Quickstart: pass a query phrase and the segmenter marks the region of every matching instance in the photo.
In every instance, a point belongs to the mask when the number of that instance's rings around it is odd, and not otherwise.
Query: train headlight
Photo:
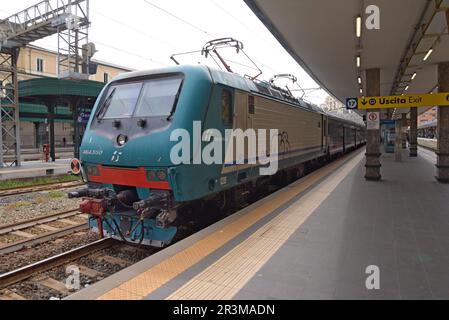
[[[97,176],[101,175],[99,173],[99,168],[96,166],[87,166],[86,169],[87,175],[90,176]]]
[[[128,137],[125,135],[122,134],[118,136],[117,141],[118,145],[121,146],[125,145],[128,141]]]
[[[166,181],[167,179],[167,175],[165,171],[158,171],[157,176],[159,181]]]

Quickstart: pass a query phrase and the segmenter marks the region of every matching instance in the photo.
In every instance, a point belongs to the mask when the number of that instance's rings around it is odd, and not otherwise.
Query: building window
[[[37,58],[37,69],[36,67],[37,72],[44,72],[44,60],[40,58]]]
[[[108,73],[104,73],[104,83],[108,83],[109,81],[109,74]]]

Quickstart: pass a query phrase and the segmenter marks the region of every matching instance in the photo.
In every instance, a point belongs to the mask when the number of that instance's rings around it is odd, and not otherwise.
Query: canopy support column
[[[438,107],[438,122],[437,135],[438,143],[437,154],[438,158],[437,163],[437,175],[436,179],[442,183],[449,183],[449,107]],[[438,64],[438,72],[439,92],[449,92],[449,62],[443,62]]]
[[[49,122],[49,133],[50,153],[50,157],[52,162],[56,162],[56,156],[55,135],[55,108],[56,104],[52,101],[52,102],[48,103],[48,107],[49,115],[48,114]]]
[[[382,179],[380,170],[381,168],[380,155],[381,157],[380,148],[380,130],[367,130],[367,141],[366,164],[366,170],[365,179],[371,181],[378,181]],[[380,69],[378,68],[366,70],[366,80],[367,84],[366,93],[367,96],[380,96]],[[379,110],[371,110],[374,112],[379,112]]]
[[[415,106],[415,108],[411,108],[410,115],[411,120],[410,131],[410,157],[417,157],[418,155],[418,110]]]
[[[398,119],[396,120],[395,129],[396,134],[395,139],[395,161],[397,162],[401,162],[402,160],[402,154],[403,134],[402,129],[403,121],[402,119]]]

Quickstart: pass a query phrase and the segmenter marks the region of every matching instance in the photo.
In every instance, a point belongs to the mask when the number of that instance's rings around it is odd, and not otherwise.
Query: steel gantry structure
[[[0,168],[6,165],[15,166],[21,166],[21,151],[19,107],[18,64],[20,49],[30,43],[58,33],[58,73],[61,78],[75,77],[80,78],[83,73],[87,73],[91,51],[88,45],[88,29],[90,25],[89,16],[89,0],[46,0],[0,21],[0,108],[1,112],[0,121],[1,132],[0,137]],[[4,163],[4,153],[14,151],[14,161],[8,164]]]

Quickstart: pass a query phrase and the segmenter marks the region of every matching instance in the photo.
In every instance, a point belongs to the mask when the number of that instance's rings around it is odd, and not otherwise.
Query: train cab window
[[[136,108],[135,117],[152,117],[169,116],[174,112],[180,93],[183,79],[178,77],[176,78],[156,79],[146,82],[143,87],[141,97]]]
[[[105,99],[101,108],[98,114],[98,118],[107,119],[119,119],[128,118],[132,117],[135,107],[139,98],[140,92],[142,88],[143,83],[130,83],[126,84],[117,84],[110,87],[106,95],[106,99]]]
[[[225,125],[232,125],[233,123],[232,101],[232,94],[231,92],[227,90],[223,90],[222,92],[221,103],[221,108],[222,120]]]
[[[151,117],[163,117],[172,116],[175,110],[179,97],[182,85],[183,79],[179,77],[174,78],[169,78],[154,79],[143,82],[123,83],[115,84],[111,86],[106,94],[103,104],[100,108],[97,117],[100,119],[122,119],[134,117],[142,118]]]

